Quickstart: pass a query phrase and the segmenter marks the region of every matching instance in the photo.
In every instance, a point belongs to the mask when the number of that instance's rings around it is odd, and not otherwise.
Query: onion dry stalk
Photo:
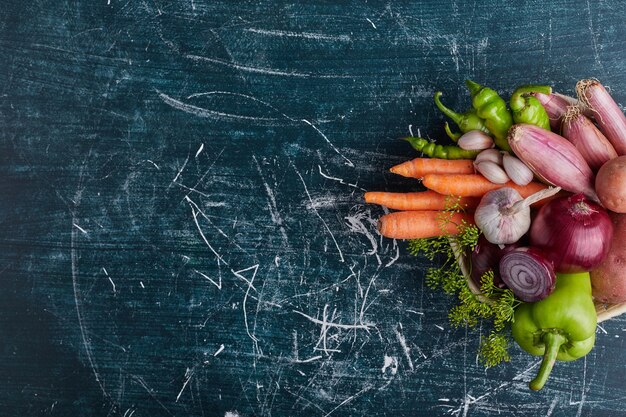
[[[565,116],[562,125],[562,134],[567,139],[576,147],[595,173],[602,165],[609,160],[617,157],[618,155],[612,145],[608,140],[589,118],[583,115],[579,106],[570,106]]]
[[[594,112],[595,118],[600,129],[613,146],[619,156],[626,154],[626,117],[620,108],[602,84],[596,80],[587,79],[578,82],[576,88],[579,99],[585,106]]]

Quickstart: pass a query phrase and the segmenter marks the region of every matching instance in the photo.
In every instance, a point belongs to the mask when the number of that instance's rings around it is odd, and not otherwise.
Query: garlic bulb
[[[530,205],[542,199],[552,196],[560,191],[560,187],[548,188],[531,195],[524,200],[517,190],[507,187],[486,192],[475,211],[474,218],[475,222],[488,241],[494,244],[511,244],[516,242],[529,230],[531,222]]]
[[[490,161],[500,165],[502,164],[503,158],[502,154],[499,150],[495,149],[486,149],[479,153],[475,159],[475,164],[479,163],[483,161]]]

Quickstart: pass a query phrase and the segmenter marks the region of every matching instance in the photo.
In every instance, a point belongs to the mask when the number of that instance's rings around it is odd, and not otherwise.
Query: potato
[[[609,213],[614,226],[614,234],[612,240],[610,249],[608,254],[600,265],[590,273],[592,286],[592,290],[594,298],[599,301],[611,303],[617,303],[626,302],[626,214]]]
[[[626,213],[626,155],[623,155],[610,160],[603,164],[597,174],[595,182],[595,188],[599,198],[603,205],[609,210],[619,213]]]

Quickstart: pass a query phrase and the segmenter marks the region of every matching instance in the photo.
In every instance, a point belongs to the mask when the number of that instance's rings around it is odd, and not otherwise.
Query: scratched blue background
[[[7,0],[0,13],[0,414],[8,416],[251,416],[428,415],[587,416],[626,415],[626,318],[614,319],[598,328],[596,349],[583,360],[557,366],[546,389],[536,394],[526,389],[539,361],[514,347],[511,364],[486,370],[475,359],[479,336],[489,329],[451,329],[446,318],[450,300],[425,288],[421,277],[427,261],[407,256],[404,243],[378,238],[374,225],[383,210],[361,204],[363,190],[413,190],[420,184],[391,176],[385,169],[416,155],[398,138],[410,131],[441,139],[443,119],[431,103],[434,91],[443,90],[445,102],[460,109],[470,105],[461,81],[469,77],[508,94],[518,83],[546,83],[569,95],[579,78],[596,77],[612,88],[617,100],[626,104],[626,31],[623,1],[530,1],[500,8],[497,1],[330,2],[326,1],[233,1]]]

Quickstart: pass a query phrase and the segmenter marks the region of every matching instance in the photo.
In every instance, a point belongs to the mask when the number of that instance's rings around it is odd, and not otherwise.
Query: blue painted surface
[[[520,83],[546,83],[569,95],[579,78],[596,77],[612,88],[617,101],[626,102],[625,17],[620,2],[525,2],[505,7],[496,2],[329,2],[117,1],[6,1],[0,14],[0,290],[0,415],[101,416],[465,415],[566,416],[624,415],[625,318],[613,319],[598,329],[596,349],[583,360],[557,366],[548,386],[538,394],[526,389],[539,361],[514,347],[510,364],[485,371],[475,356],[481,329],[451,329],[446,318],[451,300],[424,287],[421,275],[427,263],[406,254],[405,245],[377,237],[374,221],[384,212],[361,203],[363,190],[418,190],[419,184],[392,176],[385,169],[415,155],[399,137],[412,131],[441,139],[443,117],[434,110],[432,94],[441,89],[448,104],[461,109],[469,104],[462,82],[469,77],[508,94]]]

